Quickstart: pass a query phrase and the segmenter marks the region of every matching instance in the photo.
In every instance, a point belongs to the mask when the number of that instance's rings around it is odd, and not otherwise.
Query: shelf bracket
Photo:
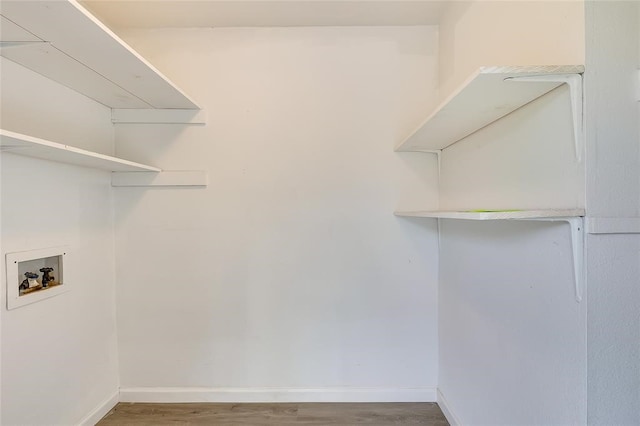
[[[111,187],[207,187],[208,183],[208,175],[206,171],[189,170],[185,171],[168,171],[164,170],[159,172],[113,172],[111,175]]]
[[[584,226],[584,217],[558,217],[554,218],[544,218],[518,219],[519,220],[544,221],[549,222],[561,221],[566,222],[570,225],[573,262],[575,293],[576,301],[581,303],[582,299],[585,280],[584,269],[584,237],[585,233]]]
[[[436,155],[437,163],[438,177],[440,180],[441,170],[441,164],[442,150],[427,150],[422,149],[414,151],[415,152],[427,153]]]
[[[112,111],[112,116],[111,120],[113,124],[177,124],[204,125],[207,121],[207,115],[204,110],[194,109],[122,109],[114,108]]]
[[[523,82],[554,82],[568,85],[570,92],[575,152],[576,160],[581,163],[582,159],[584,126],[583,104],[584,100],[583,95],[583,78],[582,74],[553,74],[551,75],[541,75],[514,77],[507,77],[504,81]]]

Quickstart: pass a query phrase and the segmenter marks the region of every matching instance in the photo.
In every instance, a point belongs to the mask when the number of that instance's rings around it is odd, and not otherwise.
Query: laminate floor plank
[[[331,404],[315,403],[313,404],[300,404],[298,411],[298,424],[333,425],[357,424],[380,425],[414,425],[449,426],[437,404],[433,403],[353,403]]]
[[[339,425],[343,426],[356,425],[410,425],[445,426],[449,425],[436,403],[278,403],[268,404],[246,403],[241,404],[209,403],[171,403],[167,404],[145,403],[120,403],[99,422],[97,426],[216,425],[285,426],[290,425]]]

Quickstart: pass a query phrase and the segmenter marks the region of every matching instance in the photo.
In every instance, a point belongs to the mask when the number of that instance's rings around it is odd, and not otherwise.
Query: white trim
[[[93,426],[97,424],[112,408],[114,408],[119,401],[119,392],[117,391],[114,393],[99,405],[78,423],[78,426]]]
[[[640,233],[640,217],[588,217],[586,223],[586,229],[589,234],[625,234]]]
[[[173,403],[186,402],[262,403],[273,402],[435,402],[437,397],[435,388],[280,388],[215,388],[199,387],[183,388],[173,387],[169,388],[159,387],[120,388],[120,402],[129,402]]]
[[[456,417],[444,396],[441,390],[438,387],[437,392],[437,403],[450,425],[451,426],[461,426],[462,423],[457,416]]]

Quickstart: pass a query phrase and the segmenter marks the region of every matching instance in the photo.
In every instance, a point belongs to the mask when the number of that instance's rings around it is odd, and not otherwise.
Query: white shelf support
[[[584,224],[584,217],[565,217],[563,218],[547,218],[525,219],[522,220],[549,221],[562,221],[566,222],[570,225],[574,274],[575,296],[578,303],[582,301],[585,278],[584,271],[584,237],[585,233]]]
[[[208,184],[208,175],[206,171],[186,170],[188,171],[163,171],[155,173],[149,172],[116,172],[112,173],[111,187],[206,187]]]
[[[505,78],[505,81],[520,82],[551,82],[567,84],[570,90],[571,106],[573,123],[574,137],[575,155],[578,162],[582,161],[584,126],[583,104],[584,100],[583,93],[583,79],[582,74],[573,73],[571,74],[556,74],[532,76],[511,77]]]
[[[440,149],[433,150],[425,149],[418,149],[412,152],[414,152],[432,154],[436,155],[437,165],[438,177],[440,180],[441,172],[441,164],[442,150]]]
[[[118,109],[114,108],[112,111],[112,117],[111,119],[113,124],[175,124],[204,125],[207,121],[207,116],[206,111],[195,109]]]
[[[438,182],[442,181],[441,180],[442,168],[442,150],[431,150],[429,151],[425,151],[423,152],[431,153],[436,155],[437,162]],[[437,184],[440,185],[440,183]]]
[[[577,302],[581,302],[582,298],[585,278],[584,273],[584,218],[568,218],[567,221],[571,227],[572,249],[573,254],[574,276],[576,299]]]
[[[636,98],[639,103],[640,101],[640,67],[637,71],[636,88]]]
[[[515,220],[524,221],[567,222],[570,226],[574,276],[575,295],[577,303],[582,301],[585,280],[584,271],[584,257],[585,213],[584,209],[566,209],[564,210],[534,210],[524,211],[520,210],[510,211],[418,211],[410,212],[396,211],[394,215],[402,217],[418,217],[431,218],[442,219],[475,220]]]

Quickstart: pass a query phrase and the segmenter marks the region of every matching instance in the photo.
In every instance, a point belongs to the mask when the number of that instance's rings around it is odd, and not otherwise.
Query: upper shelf
[[[161,169],[77,148],[22,134],[0,129],[0,149],[1,151],[53,161],[116,172],[148,171],[159,172]]]
[[[55,1],[45,0],[28,1],[2,0],[0,39],[2,43],[0,55],[79,92],[111,108],[126,109],[199,109],[198,105],[141,56],[74,0]]]
[[[558,66],[482,67],[468,78],[459,89],[450,96],[406,139],[395,147],[397,151],[426,151],[443,149],[512,112],[563,84],[561,81],[508,81],[507,79],[523,77],[577,74],[584,73],[583,65],[564,65]]]
[[[533,210],[489,211],[409,211],[405,212],[401,211],[395,212],[395,216],[410,217],[439,218],[446,219],[483,220],[533,219],[543,219],[579,217],[585,215],[584,209],[554,209],[552,210]]]

